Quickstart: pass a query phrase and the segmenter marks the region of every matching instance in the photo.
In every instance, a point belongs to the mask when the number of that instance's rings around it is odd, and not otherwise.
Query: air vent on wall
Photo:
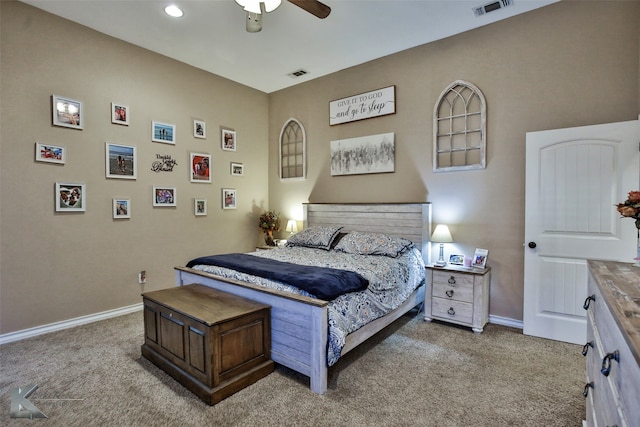
[[[473,9],[475,16],[478,17],[494,11],[508,6],[512,6],[514,4],[514,0],[498,0]]]
[[[293,78],[297,78],[307,74],[308,72],[302,69],[301,69],[299,70],[298,70],[288,74],[289,76]]]

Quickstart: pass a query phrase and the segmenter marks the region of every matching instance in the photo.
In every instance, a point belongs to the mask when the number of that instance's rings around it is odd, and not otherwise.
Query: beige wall
[[[267,205],[268,95],[125,43],[20,3],[2,0],[1,5],[1,218],[0,334],[139,303],[140,292],[169,287],[175,283],[173,266],[184,264],[189,258],[215,252],[251,250],[257,239],[257,212]],[[138,180],[105,179],[105,141],[138,147]],[[50,98],[53,93],[84,101],[84,131],[52,126]],[[87,209],[86,213],[54,213],[54,183],[58,181],[85,182],[87,190]],[[190,151],[210,153],[213,157],[213,184],[190,183],[188,163]],[[34,162],[34,142],[66,146],[68,159],[65,166]],[[176,146],[151,142],[151,120],[177,124]],[[177,186],[177,208],[152,208],[152,186],[157,185]],[[114,101],[131,106],[130,127],[110,123],[110,103]],[[131,198],[131,220],[112,220],[111,208],[113,197]],[[239,149],[234,153],[220,150],[220,125],[236,129]],[[150,168],[156,154],[170,154],[178,163],[173,173],[154,173]],[[238,210],[221,210],[221,188],[237,188]],[[193,118],[207,121],[207,140],[193,138]],[[195,197],[208,199],[208,217],[194,217],[193,205]],[[230,177],[230,161],[245,163],[245,177]],[[137,272],[147,270],[147,286],[137,285]]]
[[[470,254],[476,246],[488,248],[494,273],[491,292],[491,315],[522,319],[525,135],[527,131],[636,119],[640,110],[640,2],[564,2],[467,33],[416,48],[268,95],[124,43],[17,2],[1,1],[0,110],[0,334],[139,303],[139,292],[173,286],[173,266],[205,253],[251,250],[257,240],[256,219],[259,212],[269,206],[289,217],[298,216],[301,202],[433,202],[435,223],[449,223],[456,242],[455,251]],[[480,86],[488,102],[488,162],[486,171],[432,173],[431,118],[434,103],[444,87],[460,78]],[[391,174],[330,177],[328,141],[387,132],[396,133],[396,171]],[[396,84],[397,115],[329,127],[328,101]],[[294,116],[306,126],[308,141],[308,180],[283,183],[279,182],[277,138],[283,123]],[[136,146],[138,150],[138,180],[132,181],[105,179],[104,141]],[[50,95],[55,93],[84,101],[86,123],[82,131],[51,126]],[[77,181],[87,183],[87,213],[55,214],[53,190],[55,181]],[[213,184],[190,184],[187,165],[190,150],[213,154]],[[64,166],[34,162],[34,142],[67,146],[67,162]],[[178,208],[152,208],[150,191],[155,184],[178,187]],[[177,124],[177,145],[151,143],[150,124],[153,119]],[[126,127],[110,124],[109,107],[113,100],[131,105],[131,125]],[[132,219],[114,221],[110,215],[113,196],[132,199]],[[156,174],[149,169],[156,154],[171,154],[179,163],[173,173]],[[238,133],[238,152],[220,151],[219,126],[233,127]],[[238,210],[220,210],[220,188],[238,189]],[[206,120],[208,137],[205,141],[192,138],[192,119]],[[208,198],[209,216],[193,216],[193,198]],[[229,177],[230,161],[245,163],[245,177]],[[137,271],[147,269],[148,283],[143,287],[137,284]]]
[[[471,255],[476,247],[489,249],[489,263],[493,269],[490,304],[491,315],[522,320],[525,162],[525,133],[532,131],[638,119],[640,108],[639,68],[640,2],[563,2],[453,37],[415,48],[272,94],[269,98],[270,182],[270,205],[281,209],[286,216],[296,216],[295,208],[302,202],[433,202],[434,223],[448,223],[456,243],[448,246],[447,251]],[[479,171],[432,173],[432,117],[434,104],[444,88],[457,79],[469,81],[482,89],[488,104],[488,146],[487,169]],[[396,157],[395,173],[389,174],[331,177],[329,167],[329,141],[334,140],[395,131]],[[328,123],[328,104],[332,100],[384,87],[396,84],[396,114],[332,127]],[[277,139],[282,125],[290,116],[299,119],[307,130],[308,180],[295,182],[280,182],[277,175],[278,161]]]

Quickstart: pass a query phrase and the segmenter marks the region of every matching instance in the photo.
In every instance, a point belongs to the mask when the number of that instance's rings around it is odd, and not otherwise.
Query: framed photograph
[[[194,201],[194,212],[195,216],[206,216],[207,214],[207,200],[205,199],[199,199],[197,197]]]
[[[131,218],[130,211],[130,199],[117,199],[113,198],[113,219],[127,219]]]
[[[132,146],[123,145],[106,142],[105,146],[106,178],[131,179],[137,179],[137,174],[136,147]]]
[[[196,182],[211,183],[211,172],[210,168],[211,162],[211,155],[207,154],[197,153],[190,153],[190,178],[191,182]]]
[[[38,143],[36,141],[35,146],[35,160],[41,162],[47,162],[51,163],[64,164],[66,161],[66,148],[61,146],[57,146]]]
[[[485,268],[488,256],[488,251],[489,250],[485,249],[476,248],[471,264],[471,267],[480,268]]]
[[[167,187],[153,186],[153,206],[166,207],[173,206],[177,206],[177,195],[175,187]]]
[[[222,150],[229,151],[236,151],[237,142],[236,139],[236,132],[232,130],[222,129],[221,136]]]
[[[72,99],[56,95],[52,95],[52,105],[53,125],[77,129],[83,129],[83,125],[84,121],[82,101]]]
[[[236,209],[236,190],[234,189],[222,189],[222,203],[223,209]]]
[[[465,257],[466,256],[462,255],[451,254],[449,258],[449,264],[456,265],[464,265],[464,261]]]
[[[78,183],[56,182],[55,187],[55,208],[56,212],[86,212],[86,187],[84,183]]]
[[[244,174],[244,165],[241,163],[237,163],[231,162],[230,167],[230,172],[232,176],[243,176]]]
[[[175,125],[163,123],[152,121],[152,141],[157,142],[171,144],[175,144]]]
[[[112,123],[117,124],[128,126],[129,124],[129,117],[130,113],[129,106],[118,103],[111,102],[111,119]]]
[[[206,123],[203,121],[198,120],[194,120],[193,131],[194,129],[194,136],[195,138],[206,139]]]

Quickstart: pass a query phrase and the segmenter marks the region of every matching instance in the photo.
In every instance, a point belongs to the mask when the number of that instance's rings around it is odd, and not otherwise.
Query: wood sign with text
[[[335,125],[360,120],[391,114],[395,114],[395,85],[384,88],[336,100],[330,102],[329,107],[329,115],[330,125]]]

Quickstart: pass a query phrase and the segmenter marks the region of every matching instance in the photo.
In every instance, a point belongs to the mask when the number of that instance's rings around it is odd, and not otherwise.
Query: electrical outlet
[[[147,271],[143,270],[138,274],[138,283],[141,284],[145,284],[146,282],[146,272]]]

